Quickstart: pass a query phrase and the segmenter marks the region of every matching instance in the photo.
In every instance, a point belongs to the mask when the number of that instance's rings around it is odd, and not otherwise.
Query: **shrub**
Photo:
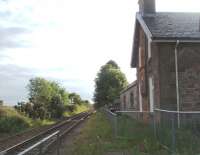
[[[30,126],[29,121],[28,123],[25,119],[18,117],[13,116],[11,117],[6,117],[0,118],[0,132],[8,133],[17,132],[18,132],[27,128]]]
[[[12,108],[6,107],[0,107],[0,132],[5,133],[12,133],[21,131],[25,129],[26,129],[31,126],[31,122],[29,118],[23,116],[17,112]]]

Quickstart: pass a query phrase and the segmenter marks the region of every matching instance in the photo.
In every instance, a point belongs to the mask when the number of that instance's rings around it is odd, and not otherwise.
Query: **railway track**
[[[63,138],[62,137],[68,133],[76,126],[91,114],[91,112],[84,112],[73,116],[69,118],[68,119],[56,124],[45,130],[40,132],[36,135],[32,137],[18,143],[10,147],[5,149],[2,151],[0,151],[0,155],[24,155],[22,154],[31,155],[35,155],[44,153],[52,144],[56,144],[59,145],[59,141]],[[0,141],[0,145],[4,145],[3,143],[7,143],[5,139],[4,142],[2,141]],[[16,138],[18,137],[13,137]]]

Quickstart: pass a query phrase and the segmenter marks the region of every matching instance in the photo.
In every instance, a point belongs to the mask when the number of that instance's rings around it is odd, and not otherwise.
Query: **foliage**
[[[60,118],[62,117],[64,112],[66,108],[63,101],[62,100],[62,96],[60,95],[56,95],[52,97],[49,107],[49,111],[51,115],[52,118]]]
[[[135,132],[129,132],[129,135],[131,135],[133,139],[123,138],[115,138],[112,127],[110,123],[104,114],[100,112],[96,112],[98,113],[93,114],[88,121],[83,129],[83,130],[76,138],[73,147],[72,151],[68,154],[75,155],[91,155],[114,154],[123,154],[146,155],[166,155],[170,154],[165,150],[161,148],[157,141],[153,138],[155,136],[149,132],[148,129],[145,128],[146,126],[137,123],[133,123],[134,129],[135,127]],[[122,117],[124,121],[128,121],[130,120],[126,117]],[[123,121],[121,121],[118,125],[123,126]],[[127,132],[128,130],[129,126],[125,126],[126,130]]]
[[[12,135],[10,134],[15,134],[19,132],[24,132],[22,131],[28,130],[31,128],[39,127],[41,126],[50,125],[56,122],[48,120],[39,120],[41,119],[34,120],[30,118],[25,116],[20,112],[14,108],[5,106],[0,106],[0,131],[1,135],[2,133],[6,135],[7,134]]]
[[[65,117],[74,115],[82,112],[87,111],[91,108],[91,105],[83,104],[79,105],[68,105],[67,108],[69,110],[65,111],[64,115]]]
[[[36,77],[38,78],[34,78],[29,80],[29,84],[27,86],[29,93],[29,98],[30,102],[34,104],[39,103],[41,103],[45,105],[43,106],[47,106],[47,105],[50,101],[51,100],[51,96],[53,92],[50,82],[42,78]]]
[[[0,109],[0,132],[3,133],[11,133],[18,132],[27,128],[31,126],[31,120],[28,118],[24,116],[23,116],[20,114],[14,109],[9,107],[1,106]]]
[[[16,109],[22,113],[32,118],[37,119],[37,118],[41,119],[58,118],[62,117],[63,114],[69,102],[68,93],[66,90],[57,83],[53,81],[49,81],[43,78],[35,77],[37,78],[30,79],[29,83],[27,86],[29,93],[29,102],[27,103],[23,102],[19,102],[17,106],[15,106]]]
[[[0,106],[3,106],[4,102],[3,100],[0,100]]]
[[[54,119],[61,118],[63,115],[65,111],[69,111],[71,113],[76,110],[76,105],[80,105],[83,104],[90,105],[89,101],[81,99],[80,95],[73,93],[70,94],[62,87],[56,82],[54,81],[50,81],[43,78],[35,77],[37,78],[30,79],[29,83],[27,86],[29,93],[29,102],[25,103],[26,102],[18,102],[18,103],[15,107],[19,112],[31,118],[44,120],[45,119]]]
[[[100,107],[106,104],[109,104],[113,103],[115,99],[119,97],[120,93],[127,85],[127,80],[125,76],[125,74],[123,74],[118,66],[115,62],[111,60],[103,66],[101,68],[98,74],[97,73],[97,77],[95,80],[95,90],[94,97],[95,105],[96,107]]]
[[[70,93],[69,95],[70,103],[73,104],[79,104],[79,106],[82,102],[80,95],[79,95],[75,93]]]

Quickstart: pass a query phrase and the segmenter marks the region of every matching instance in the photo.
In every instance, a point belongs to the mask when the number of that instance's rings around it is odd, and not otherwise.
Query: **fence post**
[[[157,134],[156,131],[157,133],[156,128],[156,118],[155,114],[156,116],[155,112],[155,110],[152,114],[153,119],[153,123],[154,135],[157,140]]]
[[[117,115],[118,114],[114,115],[114,126],[115,138],[117,138]]]
[[[175,115],[176,114],[172,113],[171,124],[172,122],[171,126],[172,124],[172,132],[171,130],[172,134],[172,155],[174,155],[176,151],[176,139],[175,126],[175,117],[174,119]]]

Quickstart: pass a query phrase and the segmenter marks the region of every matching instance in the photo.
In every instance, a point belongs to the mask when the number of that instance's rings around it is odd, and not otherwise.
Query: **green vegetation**
[[[18,113],[15,109],[7,107],[0,106],[0,132],[4,132],[2,133],[8,132],[6,133],[18,132],[22,130],[26,129],[31,126],[31,120],[29,118],[25,117]]]
[[[118,131],[121,136],[121,138],[117,137],[118,138],[114,137],[114,134],[109,122],[103,113],[98,112],[92,116],[88,121],[80,135],[79,135],[75,141],[74,147],[72,153],[70,154],[75,155],[106,155],[106,153],[120,153],[124,152],[124,153],[132,155],[132,154],[137,155],[168,155],[168,152],[162,148],[156,140],[147,126],[145,125],[134,122],[127,117],[122,117],[120,118],[121,120],[118,125],[122,128]],[[131,130],[130,127],[130,123],[128,127],[128,122],[131,123]],[[125,132],[130,132],[125,134],[124,136]],[[130,135],[127,138],[126,135]]]
[[[37,78],[30,79],[29,83],[27,86],[29,94],[29,102],[25,103],[26,102],[19,102],[15,107],[19,112],[30,118],[35,119],[39,119],[43,120],[48,119],[58,119],[62,117],[67,112],[72,113],[77,110],[77,105],[85,105],[85,106],[89,105],[89,101],[85,100],[82,100],[80,96],[78,94],[74,93],[68,93],[64,88],[54,81],[50,81],[43,78],[41,78],[37,77]]]
[[[72,111],[66,111],[64,114],[65,117],[74,115],[85,111],[87,111],[92,107],[90,105],[82,104],[80,105],[76,105],[74,106],[74,110]]]
[[[88,110],[90,107],[90,103],[86,100],[82,100],[78,94],[74,93],[68,93],[64,88],[54,81],[50,81],[43,78],[36,78],[30,79],[29,83],[27,86],[29,94],[29,102],[19,102],[14,108],[10,107],[3,106],[3,102],[4,101],[0,100],[0,133],[15,133],[23,131],[27,129],[55,123],[55,122],[62,117],[69,116]]]
[[[49,125],[55,123],[55,121],[45,120],[39,120],[41,119],[34,120],[30,118],[23,115],[17,111],[13,108],[12,107],[0,106],[0,133],[5,133],[9,134],[16,133],[26,130],[30,128],[38,127],[46,125]]]
[[[175,128],[174,132],[175,140],[175,145],[172,145],[172,128],[171,124],[169,125],[165,122],[163,123],[161,123],[157,129],[157,137],[158,137],[160,142],[166,146],[169,150],[172,150],[176,152],[176,153],[173,154],[180,155],[197,155],[200,153],[200,149],[199,147],[200,143],[199,134],[199,130],[197,122],[194,123],[194,122],[187,124],[181,124],[181,126],[178,130],[178,128]],[[195,124],[192,124],[193,123]]]
[[[25,130],[29,130],[31,128],[41,127],[42,126],[54,124],[56,121],[57,120],[53,120],[45,119],[44,120],[38,119],[33,119],[26,116],[24,116],[24,114],[19,112],[15,109],[11,107],[4,106],[0,106],[0,133],[3,134],[13,134],[25,131]],[[85,104],[80,104],[82,105],[75,105],[75,110],[71,112],[67,111],[64,114],[64,116],[70,116],[89,110],[90,106]]]
[[[95,91],[94,95],[95,107],[101,107],[107,104],[107,105],[113,103],[115,99],[119,98],[120,93],[127,85],[128,83],[124,73],[123,74],[118,66],[115,62],[111,60],[103,66],[101,68],[98,74],[97,73],[97,77],[95,80]]]

